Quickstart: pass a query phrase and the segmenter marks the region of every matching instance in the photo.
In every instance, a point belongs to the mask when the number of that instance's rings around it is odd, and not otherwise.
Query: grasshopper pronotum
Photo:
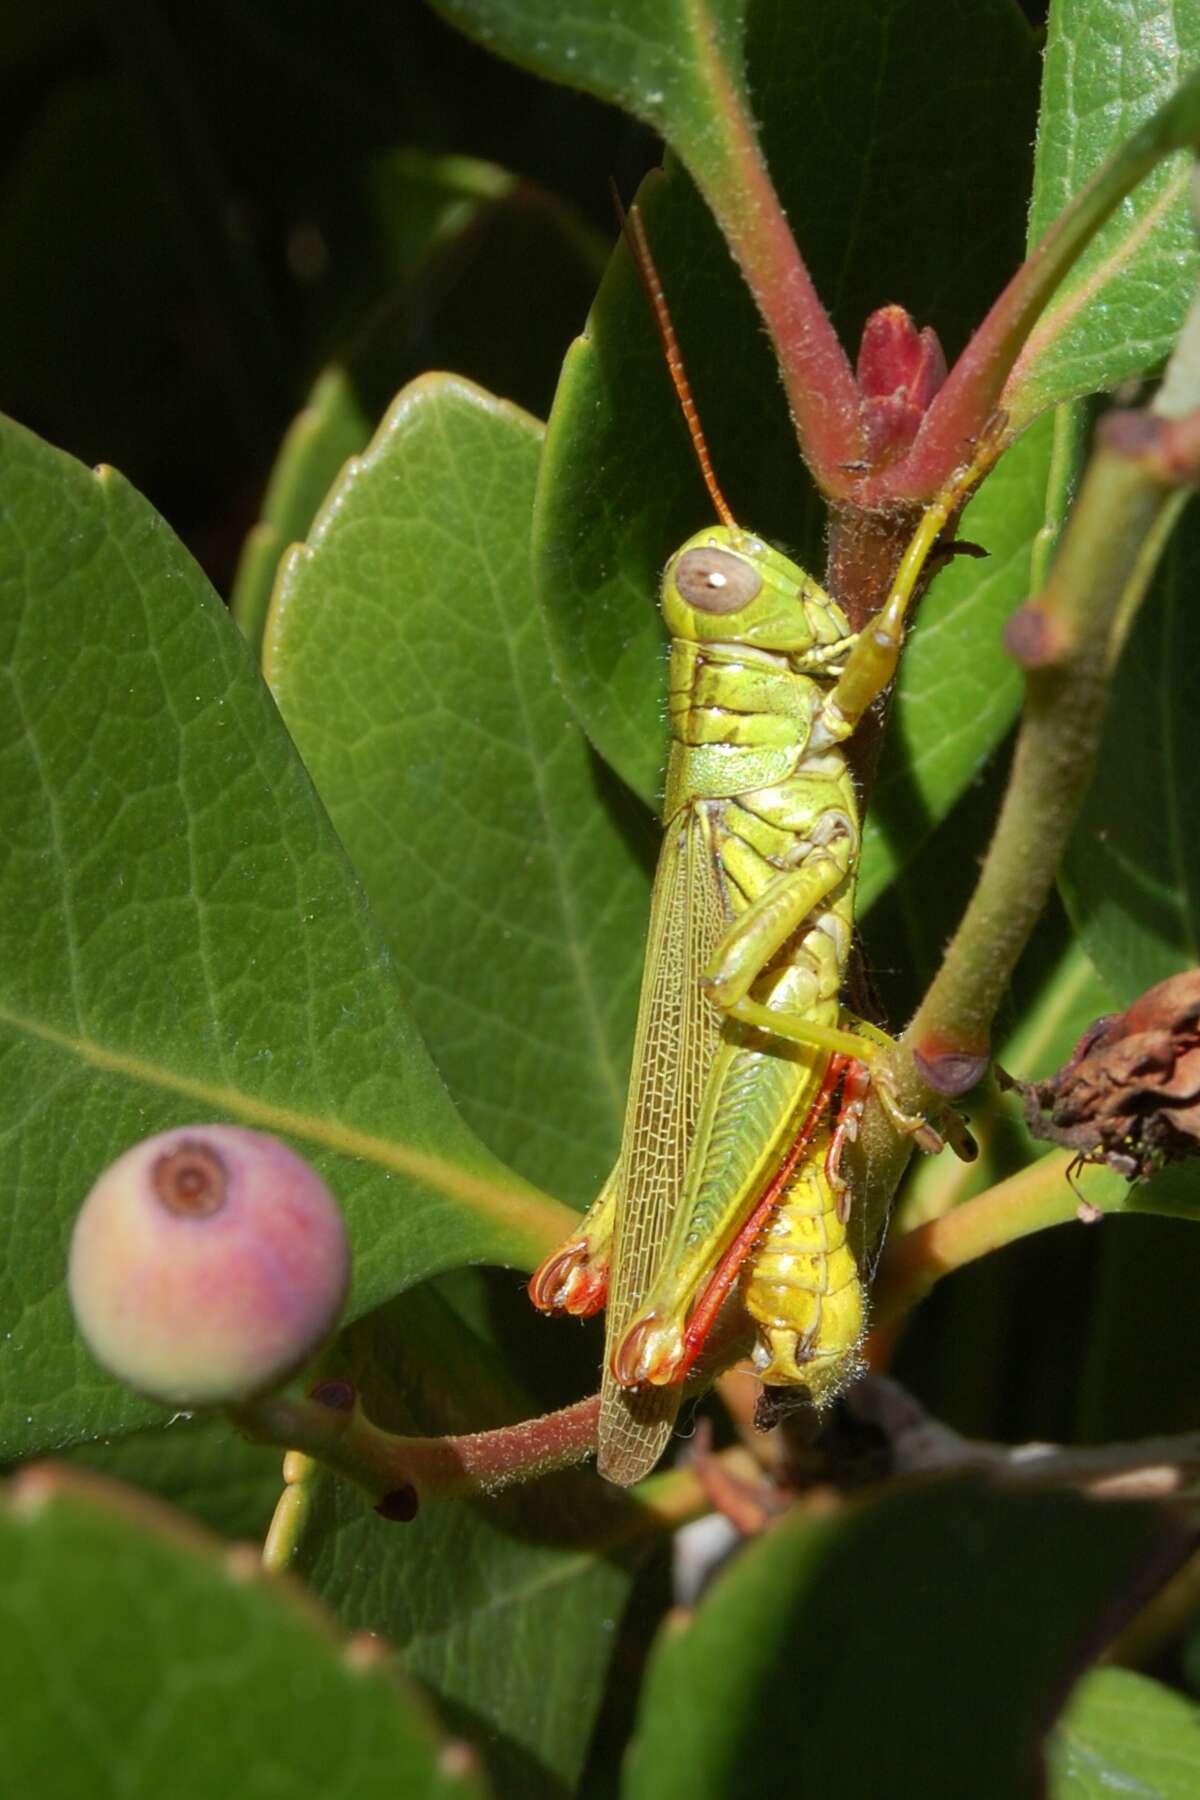
[[[758,1366],[771,1381],[803,1383],[819,1404],[831,1399],[855,1371],[864,1311],[860,1276],[846,1241],[839,1145],[853,1126],[862,1086],[834,1132],[828,1123],[833,1091],[848,1063],[871,1074],[877,1096],[897,1127],[941,1144],[926,1122],[901,1113],[880,1066],[886,1038],[845,1014],[839,1003],[853,935],[855,877],[860,841],[858,802],[842,745],[895,673],[909,600],[931,546],[972,481],[969,470],[924,516],[882,610],[856,635],[836,602],[784,555],[737,525],[717,484],[637,210],[629,220],[631,244],[658,322],[670,370],[720,524],[698,532],[670,559],[663,577],[660,602],[671,639],[669,705],[672,737],[663,805],[664,839],[657,868],[624,1129],[618,1164],[576,1234],[545,1261],[530,1281],[531,1296],[543,1309],[589,1314],[608,1301],[598,1467],[612,1481],[629,1484],[653,1467],[670,1436],[683,1381],[727,1289],[748,1262],[744,1300],[759,1329]]]

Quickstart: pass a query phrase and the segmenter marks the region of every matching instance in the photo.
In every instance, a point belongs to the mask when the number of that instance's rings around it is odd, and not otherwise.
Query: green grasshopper
[[[830,1400],[855,1372],[864,1311],[860,1276],[846,1240],[841,1145],[853,1133],[865,1083],[860,1080],[834,1131],[827,1124],[833,1091],[849,1066],[867,1074],[892,1124],[936,1149],[942,1142],[925,1120],[902,1113],[885,1070],[891,1040],[845,1012],[840,1002],[852,940],[860,829],[856,790],[842,747],[896,671],[908,604],[929,550],[974,480],[969,469],[926,511],[881,611],[856,635],[838,604],[782,553],[737,525],[715,480],[660,284],[636,209],[629,219],[634,253],[654,310],[669,367],[720,524],[698,531],[669,561],[662,580],[661,607],[670,637],[669,708],[672,737],[663,804],[664,837],[656,874],[622,1144],[616,1167],[576,1233],[534,1272],[530,1294],[542,1309],[587,1315],[608,1302],[599,1436],[599,1472],[624,1485],[652,1469],[670,1437],[686,1373],[703,1346],[724,1295],[748,1263],[745,1302],[761,1328],[757,1362],[771,1381],[801,1382],[819,1404]]]

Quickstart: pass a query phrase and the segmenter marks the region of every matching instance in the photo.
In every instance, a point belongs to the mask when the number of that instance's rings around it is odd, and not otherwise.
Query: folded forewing
[[[725,892],[707,807],[689,806],[667,829],[657,870],[622,1146],[621,1171],[608,1308],[599,1438],[599,1468],[610,1480],[627,1485],[652,1469],[669,1439],[680,1401],[675,1388],[622,1389],[612,1378],[608,1360],[653,1279],[682,1189],[687,1161],[707,1077],[720,1036],[721,1015],[702,993],[699,980],[728,922]]]

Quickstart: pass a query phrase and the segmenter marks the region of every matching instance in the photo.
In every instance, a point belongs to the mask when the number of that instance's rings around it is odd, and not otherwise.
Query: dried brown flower
[[[1191,969],[1164,980],[1139,997],[1125,1012],[1097,1019],[1083,1034],[1068,1061],[1047,1081],[1021,1082],[997,1069],[1000,1084],[1021,1094],[1027,1126],[1033,1135],[1076,1150],[1083,1161],[1102,1161],[1130,1180],[1149,1175],[1165,1163],[1200,1154],[1200,969]]]

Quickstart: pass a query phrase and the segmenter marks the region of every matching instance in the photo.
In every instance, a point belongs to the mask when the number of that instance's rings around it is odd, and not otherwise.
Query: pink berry
[[[277,1385],[314,1353],[338,1320],[348,1285],[349,1251],[342,1214],[326,1183],[302,1157],[270,1135],[229,1125],[196,1125],[163,1132],[134,1145],[101,1174],[77,1217],[70,1250],[67,1285],[79,1328],[98,1362],[135,1389],[180,1408],[238,1402]]]

